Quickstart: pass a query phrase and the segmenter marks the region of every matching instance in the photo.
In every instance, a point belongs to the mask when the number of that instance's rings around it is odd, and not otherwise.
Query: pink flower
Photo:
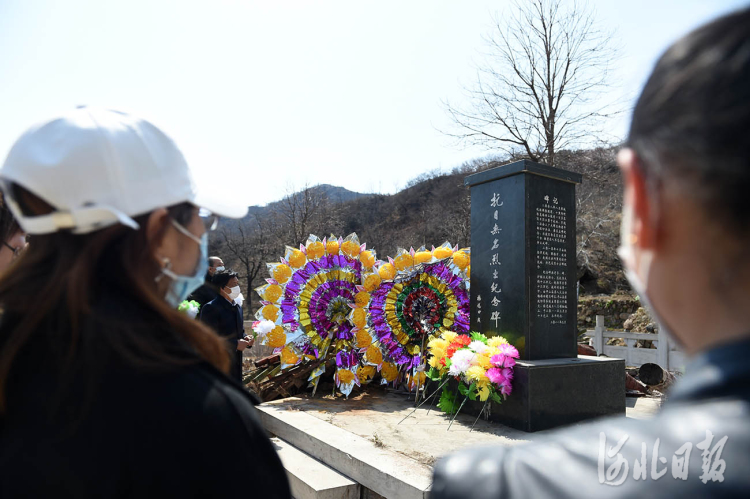
[[[490,360],[495,366],[500,367],[505,367],[507,368],[512,367],[516,364],[514,358],[502,353],[491,356]]]
[[[491,356],[490,360],[495,366],[502,367],[506,359],[506,357],[504,354],[500,353],[501,354],[496,354],[492,356]]]
[[[514,374],[512,368],[506,368],[502,369],[502,374],[505,379],[509,382],[513,379]]]
[[[510,382],[509,381],[500,385],[500,391],[503,396],[507,396],[511,394],[512,390],[512,387]]]
[[[502,369],[496,368],[491,368],[487,370],[486,374],[490,381],[494,384],[500,385],[506,381],[506,377],[505,377]]]
[[[519,354],[516,348],[513,346],[509,344],[502,344],[498,347],[500,351],[500,352],[507,357],[518,358],[519,358]]]

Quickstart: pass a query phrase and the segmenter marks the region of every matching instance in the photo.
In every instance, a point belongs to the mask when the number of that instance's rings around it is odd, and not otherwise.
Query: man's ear
[[[166,208],[158,208],[149,215],[146,226],[146,235],[149,246],[152,250],[156,259],[161,262],[165,256],[166,236],[165,238],[166,227],[168,224],[168,213]]]
[[[656,203],[649,196],[648,184],[641,161],[633,149],[625,148],[619,152],[617,158],[623,177],[625,193],[624,204],[632,209],[631,234],[623,236],[632,238],[630,243],[644,249],[652,249],[656,247],[658,238],[658,219],[655,215]]]

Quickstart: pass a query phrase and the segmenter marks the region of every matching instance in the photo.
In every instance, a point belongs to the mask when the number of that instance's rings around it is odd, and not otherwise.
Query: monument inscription
[[[502,335],[518,348],[522,359],[566,358],[576,356],[575,251],[575,184],[580,181],[580,175],[527,161],[522,161],[470,176],[465,182],[472,187],[472,329],[491,335]]]
[[[501,404],[492,408],[489,418],[526,431],[537,431],[604,415],[625,414],[625,376],[623,359],[577,356],[576,304],[575,217],[575,185],[581,182],[581,175],[529,161],[520,161],[468,176],[464,182],[471,187],[472,270],[471,275],[471,328],[490,336],[501,335],[517,347],[521,356],[514,369],[513,393]],[[482,408],[482,402],[470,402],[466,403],[469,411],[477,415]]]

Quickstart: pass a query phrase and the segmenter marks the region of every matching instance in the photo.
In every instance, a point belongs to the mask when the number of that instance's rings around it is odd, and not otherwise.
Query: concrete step
[[[360,499],[360,488],[358,484],[305,453],[301,451],[282,439],[275,437],[271,439],[286,471],[290,484],[292,494],[295,499]]]
[[[363,487],[362,493],[367,495],[370,491],[389,499],[427,499],[431,484],[431,468],[403,455],[378,447],[368,440],[324,421],[302,411],[290,411],[284,408],[268,404],[263,404],[258,407],[262,422],[267,431],[358,483]]]

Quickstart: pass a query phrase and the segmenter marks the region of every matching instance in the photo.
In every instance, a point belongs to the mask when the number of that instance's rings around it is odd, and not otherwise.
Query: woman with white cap
[[[0,497],[87,497],[140,496],[291,497],[284,470],[255,413],[250,395],[226,375],[231,361],[224,342],[214,332],[176,311],[177,305],[202,283],[206,268],[208,231],[215,227],[216,216],[242,217],[247,209],[216,204],[199,196],[184,158],[170,138],[148,122],[123,113],[89,108],[81,108],[29,130],[14,144],[0,172],[6,201],[23,230],[33,236],[34,242],[0,280]]]

